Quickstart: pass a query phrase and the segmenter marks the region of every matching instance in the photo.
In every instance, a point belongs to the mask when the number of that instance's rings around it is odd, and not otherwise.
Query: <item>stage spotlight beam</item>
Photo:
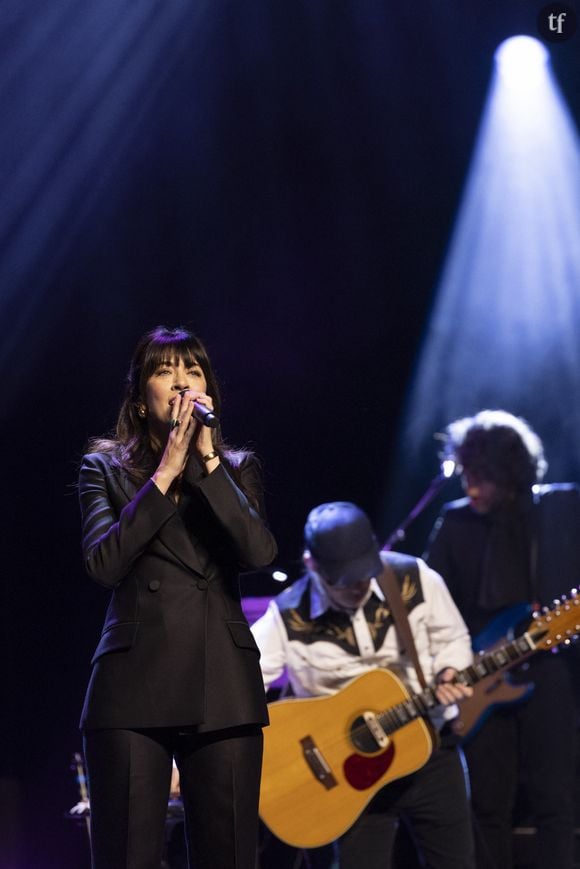
[[[553,479],[580,478],[580,343],[577,339],[580,329],[580,152],[577,131],[553,75],[546,48],[528,36],[502,43],[496,54],[494,72],[465,188],[409,395],[389,489],[393,499],[384,521],[392,525],[417,493],[409,485],[409,476],[415,474],[415,489],[420,492],[437,467],[437,444],[432,436],[454,418],[469,415],[485,407],[503,407],[527,418],[545,439]]]

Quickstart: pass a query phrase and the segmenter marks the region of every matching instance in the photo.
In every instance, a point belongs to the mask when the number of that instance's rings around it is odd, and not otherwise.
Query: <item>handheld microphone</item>
[[[193,416],[199,423],[211,428],[216,428],[219,424],[219,420],[215,412],[199,402],[194,401]],[[182,397],[188,389],[179,390]]]
[[[219,424],[219,419],[215,413],[204,405],[198,402],[194,402],[193,413],[194,418],[199,422],[204,425],[211,428],[216,428]]]

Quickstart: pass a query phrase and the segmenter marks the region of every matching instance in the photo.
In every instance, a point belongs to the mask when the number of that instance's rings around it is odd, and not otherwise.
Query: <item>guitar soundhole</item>
[[[345,760],[343,769],[345,777],[349,784],[356,790],[365,790],[372,786],[382,777],[392,764],[395,748],[392,740],[386,749],[378,755],[371,757],[354,754],[351,755]]]
[[[375,754],[380,748],[365,720],[363,716],[358,716],[352,723],[350,733],[352,743],[357,750],[365,754]]]

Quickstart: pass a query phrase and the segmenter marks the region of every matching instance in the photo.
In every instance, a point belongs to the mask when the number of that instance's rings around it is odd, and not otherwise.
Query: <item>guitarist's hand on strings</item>
[[[437,675],[437,685],[435,689],[436,696],[440,703],[445,706],[460,702],[472,696],[473,694],[473,689],[456,681],[458,671],[453,668],[446,668]]]

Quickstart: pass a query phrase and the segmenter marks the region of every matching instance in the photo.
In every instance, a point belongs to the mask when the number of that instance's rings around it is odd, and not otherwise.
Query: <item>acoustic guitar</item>
[[[391,671],[376,669],[354,679],[336,694],[328,697],[285,699],[270,704],[270,726],[264,730],[264,756],[260,801],[260,814],[264,822],[278,838],[294,847],[311,848],[327,844],[348,830],[374,795],[387,784],[415,772],[427,762],[436,744],[436,736],[428,719],[428,712],[438,705],[433,686],[418,694],[411,694]],[[475,658],[473,664],[458,674],[457,681],[470,686],[540,649],[550,649],[570,640],[580,631],[580,596],[574,588],[570,596],[541,613],[535,613],[526,631],[513,641]]]

